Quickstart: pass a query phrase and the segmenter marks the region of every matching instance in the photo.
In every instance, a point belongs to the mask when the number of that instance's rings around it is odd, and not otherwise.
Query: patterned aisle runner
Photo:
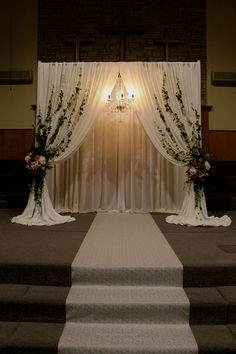
[[[68,296],[66,305],[67,313],[67,321],[59,343],[59,354],[166,354],[191,354],[198,353],[197,345],[189,325],[189,302],[182,286],[182,265],[152,218],[150,214],[102,213],[98,213],[83,243],[72,264],[72,286]]]

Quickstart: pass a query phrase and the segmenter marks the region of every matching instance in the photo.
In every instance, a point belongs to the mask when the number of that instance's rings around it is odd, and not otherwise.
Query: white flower
[[[31,164],[32,171],[33,170],[37,170],[38,168],[38,162],[37,161],[33,161]]]
[[[195,175],[197,173],[197,169],[196,168],[192,166],[191,168],[190,166],[189,172],[191,175]]]
[[[30,162],[31,158],[30,154],[29,154],[25,156],[25,160],[27,163]]]
[[[46,160],[44,156],[40,156],[38,160],[38,161],[41,165],[45,165],[46,164]]]
[[[205,161],[205,168],[208,170],[210,170],[211,165],[210,164],[208,161]]]

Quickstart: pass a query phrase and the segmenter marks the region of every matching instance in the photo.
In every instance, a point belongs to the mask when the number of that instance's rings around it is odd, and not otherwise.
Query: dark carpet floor
[[[65,302],[71,282],[71,264],[95,216],[95,213],[81,214],[75,214],[76,221],[66,224],[47,227],[29,227],[11,223],[10,218],[19,214],[22,210],[6,209],[0,209],[0,353],[37,354],[57,353],[57,343],[62,331],[65,320]],[[199,347],[199,353],[205,354],[210,353],[219,354],[236,353],[236,211],[225,212],[232,218],[232,226],[224,228],[176,226],[165,222],[166,214],[154,213],[153,217],[184,266],[184,287],[191,303],[190,316],[191,326]],[[220,211],[219,216],[225,214]]]

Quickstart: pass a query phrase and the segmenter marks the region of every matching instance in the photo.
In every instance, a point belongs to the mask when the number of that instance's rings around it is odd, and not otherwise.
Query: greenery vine
[[[162,123],[161,127],[156,118],[154,122],[155,126],[161,137],[161,143],[166,152],[175,160],[185,163],[188,167],[186,173],[187,176],[186,183],[193,183],[195,198],[195,207],[201,208],[201,198],[203,186],[206,178],[209,176],[210,170],[209,154],[204,152],[201,147],[201,130],[200,115],[195,107],[191,108],[194,115],[194,121],[192,122],[186,113],[186,109],[184,104],[182,91],[180,85],[179,79],[177,79],[176,86],[175,96],[181,112],[181,118],[171,107],[169,95],[166,85],[166,72],[163,76],[162,92],[162,96],[164,104],[164,112],[155,94],[154,96],[156,103],[156,108]],[[186,149],[181,148],[177,142],[173,127],[177,128],[178,133]]]
[[[37,121],[35,129],[35,145],[25,158],[26,166],[28,173],[30,189],[34,191],[34,198],[36,205],[41,206],[44,183],[47,170],[53,167],[53,162],[55,158],[60,156],[68,147],[71,141],[75,126],[83,115],[85,106],[87,102],[89,94],[88,90],[84,93],[79,107],[77,108],[78,101],[82,92],[81,85],[82,74],[80,70],[78,81],[74,90],[68,101],[64,103],[64,93],[62,89],[56,98],[54,87],[52,88],[48,102],[46,114],[44,118],[39,107],[37,117]],[[65,136],[61,140],[57,141],[63,128],[66,132]],[[56,102],[55,108],[53,108],[53,102]]]

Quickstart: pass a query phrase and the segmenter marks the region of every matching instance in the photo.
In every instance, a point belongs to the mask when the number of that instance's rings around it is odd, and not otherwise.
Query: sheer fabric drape
[[[174,212],[180,209],[183,197],[184,173],[183,168],[173,165],[159,153],[149,139],[133,110],[121,113],[114,113],[106,109],[98,118],[92,131],[78,151],[67,160],[56,165],[54,171],[54,186],[56,186],[56,193],[54,193],[54,201],[56,209],[63,212],[116,211],[148,212],[153,211]]]
[[[82,75],[81,82],[81,89],[80,98],[77,103],[78,107],[85,93],[89,90],[88,100],[83,115],[77,124],[75,125],[70,145],[54,162],[63,160],[69,157],[80,146],[92,127],[97,117],[105,102],[102,98],[102,94],[105,88],[112,89],[118,74],[119,69],[115,63],[44,63],[38,62],[38,81],[37,104],[37,111],[41,111],[42,117],[46,117],[47,113],[48,105],[51,96],[52,88],[54,91],[54,98],[52,102],[52,108],[56,107],[58,98],[61,90],[63,90],[65,102],[68,102],[79,79],[80,71]],[[26,208],[21,215],[12,218],[12,222],[29,225],[52,225],[75,220],[69,216],[60,216],[53,207],[50,199],[47,187],[45,182],[45,188],[43,189],[42,202],[42,207],[36,205],[33,195],[33,191],[31,191]],[[54,144],[59,142],[67,135],[66,125],[60,131]],[[52,123],[52,127],[56,126],[58,117],[56,115]]]
[[[192,110],[192,106],[195,107],[200,114],[201,109],[200,96],[200,62],[193,63],[165,62],[152,63],[142,62],[135,62],[133,63],[120,63],[120,69],[121,75],[128,90],[134,90],[136,99],[135,102],[135,107],[138,113],[139,118],[146,132],[156,149],[168,160],[174,164],[179,165],[184,165],[185,163],[176,160],[166,152],[161,143],[161,135],[157,129],[156,124],[163,128],[163,125],[158,113],[156,103],[154,97],[156,95],[159,103],[164,112],[165,103],[163,99],[162,90],[163,77],[166,73],[167,88],[173,110],[181,117],[180,108],[176,99],[176,84],[179,79],[182,88],[186,111],[188,117],[191,121],[195,121],[195,116]],[[180,147],[187,152],[187,149],[182,140],[178,129],[170,122],[173,128],[175,137]],[[170,117],[165,115],[166,120],[169,121]],[[171,144],[170,138],[169,143]]]
[[[152,63],[137,62],[133,63],[120,63],[120,72],[127,89],[135,92],[137,100],[135,104],[139,118],[146,132],[156,149],[169,161],[175,165],[183,166],[187,164],[188,160],[182,161],[177,160],[166,151],[161,142],[161,134],[157,127],[158,126],[164,131],[166,127],[163,123],[157,111],[155,96],[163,113],[168,126],[170,126],[177,145],[180,151],[188,155],[189,149],[181,137],[181,132],[173,122],[170,115],[165,110],[165,101],[163,97],[162,86],[164,74],[166,77],[166,88],[168,92],[170,105],[179,118],[184,126],[188,136],[191,136],[191,132],[192,126],[185,121],[187,120],[193,124],[196,118],[194,111],[195,109],[200,116],[201,111],[200,84],[200,62],[193,63],[170,62]],[[232,220],[226,215],[221,218],[208,216],[204,191],[202,189],[201,203],[196,209],[194,198],[193,185],[185,187],[185,192],[183,204],[178,215],[171,215],[166,218],[167,222],[176,224],[197,226],[201,225],[218,226],[229,226]],[[176,97],[177,81],[181,88],[183,101],[186,114],[183,116],[180,106]],[[174,149],[177,147],[166,133],[165,138],[169,145]]]
[[[75,126],[72,137],[72,140],[65,152],[55,159],[55,162],[61,161],[70,156],[73,152],[77,150],[84,140],[94,123],[99,113],[104,108],[105,102],[102,96],[105,89],[111,89],[114,85],[119,72],[119,69],[115,63],[92,63],[77,62],[73,63],[39,63],[38,70],[39,81],[38,86],[38,96],[37,101],[43,115],[46,116],[48,101],[50,97],[51,89],[53,87],[56,94],[55,96],[58,97],[60,90],[63,90],[65,97],[65,101],[67,102],[76,85],[81,71],[82,76],[81,81],[82,84],[80,98],[77,104],[79,106],[86,91],[89,90],[88,100],[84,110],[84,113],[79,121]],[[65,125],[65,129],[61,131],[61,136],[58,136],[58,140],[63,139],[63,136],[67,133]],[[55,119],[54,124],[58,121]],[[54,106],[57,103],[53,102]]]
[[[82,95],[89,88],[89,97],[82,117],[75,126],[71,142],[68,148],[54,161],[58,163],[67,159],[79,148],[91,130],[97,118],[105,107],[104,92],[110,93],[118,75],[120,73],[128,92],[135,94],[135,110],[146,133],[154,146],[162,155],[166,159],[175,165],[184,165],[185,162],[180,163],[172,158],[163,147],[160,140],[160,135],[156,126],[162,124],[158,116],[154,95],[156,95],[159,103],[163,108],[164,104],[161,89],[164,72],[166,74],[168,91],[174,110],[178,112],[175,96],[175,86],[178,79],[182,88],[188,119],[194,120],[192,105],[200,114],[200,63],[146,63],[39,63],[38,70],[38,91],[37,106],[45,116],[52,87],[54,87],[55,97],[59,95],[60,89],[64,91],[66,101],[70,96],[77,82],[80,71],[82,72]],[[134,133],[130,133],[129,128],[124,130],[125,144],[120,133],[125,125],[112,129],[112,134],[116,134],[113,138],[118,152],[116,173],[106,171],[105,166],[113,161],[109,151],[108,157],[103,156],[103,152],[98,156],[90,154],[91,148],[98,153],[105,140],[98,143],[96,139],[85,143],[83,165],[76,173],[81,175],[82,179],[94,178],[93,191],[89,197],[81,190],[76,194],[71,185],[78,183],[71,180],[71,161],[66,162],[68,169],[56,174],[50,189],[59,210],[79,210],[82,205],[84,210],[88,210],[88,206],[104,210],[130,210],[149,211],[161,209],[175,212],[178,208],[179,198],[175,199],[176,187],[180,192],[184,181],[178,177],[178,173],[164,179],[155,172],[145,175],[143,166],[139,164],[139,158],[148,162],[146,168],[150,168],[152,161],[156,159],[153,154],[142,155],[133,150],[135,144]],[[69,216],[60,216],[54,209],[50,200],[47,188],[43,189],[42,208],[38,211],[31,193],[26,209],[21,215],[12,219],[13,222],[32,225],[53,224],[74,220]],[[166,221],[191,225],[196,225],[196,211],[191,191],[187,187],[183,206],[180,211],[181,219],[172,218]],[[199,208],[197,212],[197,224],[207,224],[208,217],[205,209]],[[175,138],[181,148],[184,152],[186,147],[179,135],[179,131],[173,126]],[[112,183],[119,187],[108,202],[105,197],[112,189]],[[67,132],[66,128],[61,130],[56,141],[63,139]],[[103,157],[101,175],[99,175],[97,166]],[[78,160],[75,154],[72,159],[76,165],[81,163],[81,156]],[[128,151],[135,158],[127,162],[126,156]],[[169,177],[175,180],[166,185],[166,190],[161,187],[167,182]],[[145,151],[147,147],[146,138],[140,138],[145,142],[141,150]],[[159,162],[165,169],[170,169],[163,162]],[[127,164],[131,164],[130,171],[126,172]],[[141,167],[139,172],[135,171],[138,163]],[[145,196],[150,196],[149,207]],[[78,185],[80,189],[87,188],[86,182],[83,187]],[[186,205],[191,209],[186,215]],[[59,188],[65,191],[64,202],[62,192]],[[57,116],[52,124],[57,125]],[[149,182],[151,174],[154,182]],[[157,202],[156,196],[160,198],[161,202]],[[74,199],[76,207],[70,202]],[[92,173],[89,178],[87,171]],[[204,194],[201,199],[205,202]],[[113,176],[115,181],[110,182]],[[157,181],[161,184],[157,187]],[[93,134],[97,134],[94,129]],[[86,144],[91,144],[90,148]]]
[[[61,211],[119,210],[126,211],[164,211],[175,212],[179,209],[183,196],[184,170],[170,165],[165,159],[177,165],[183,165],[170,157],[160,143],[160,137],[154,124],[158,116],[155,104],[154,95],[155,93],[161,101],[161,89],[164,72],[168,74],[169,82],[171,89],[171,101],[175,101],[174,86],[178,78],[181,82],[187,80],[186,87],[189,103],[188,111],[190,112],[191,102],[200,108],[200,63],[143,63],[137,62],[135,63],[118,63],[117,66],[124,82],[126,88],[130,95],[135,94],[135,110],[147,134],[145,134],[137,120],[136,114],[129,114],[131,118],[119,125],[119,118],[113,115],[114,121],[103,113],[95,129],[79,152],[63,165],[57,166],[54,172],[55,176],[53,184],[57,191],[54,198],[56,208]],[[134,151],[137,144],[140,144],[140,151]],[[111,157],[106,159],[106,147]],[[139,127],[139,133],[135,134],[135,127]],[[104,165],[110,167],[110,171],[104,169]],[[161,152],[162,156],[154,150],[154,147]],[[149,155],[145,156],[147,144]],[[109,145],[109,139],[115,144]],[[177,133],[177,139],[182,142]],[[105,135],[109,131],[109,138]],[[79,177],[76,182],[75,175]],[[140,165],[140,161],[146,161]],[[152,144],[148,141],[150,137]]]

